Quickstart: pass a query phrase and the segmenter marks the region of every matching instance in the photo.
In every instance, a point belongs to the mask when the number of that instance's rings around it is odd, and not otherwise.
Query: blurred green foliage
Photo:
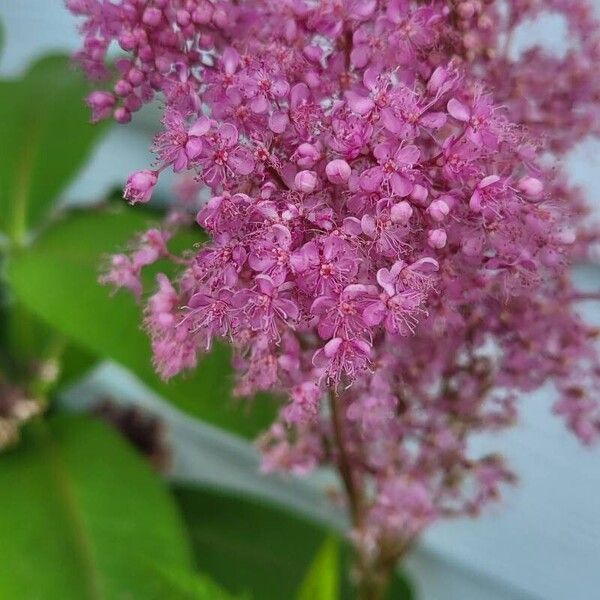
[[[0,82],[0,135],[3,147],[11,151],[2,153],[0,164],[0,193],[3,209],[0,213],[0,229],[17,244],[23,244],[27,234],[39,227],[56,204],[58,197],[87,159],[95,143],[105,129],[105,125],[92,126],[88,122],[87,110],[82,101],[87,86],[81,73],[71,68],[67,56],[49,56],[35,63],[22,79]]]
[[[162,598],[158,593],[164,586],[151,576],[153,565],[191,570],[191,556],[180,518],[166,489],[142,460],[114,433],[101,423],[79,417],[62,417],[32,423],[26,427],[20,444],[3,455],[0,464],[0,487],[2,494],[0,517],[0,598],[33,598],[91,599],[128,597],[137,598]]]
[[[297,600],[335,600],[339,598],[340,590],[339,543],[334,537],[328,537],[323,543],[314,559],[297,595]]]

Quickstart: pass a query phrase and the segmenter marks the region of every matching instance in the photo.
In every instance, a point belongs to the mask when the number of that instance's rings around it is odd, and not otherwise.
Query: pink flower
[[[390,270],[384,268],[379,270],[377,274],[377,280],[383,291],[378,298],[373,298],[364,309],[363,317],[367,325],[374,326],[383,322],[387,332],[396,335],[407,335],[414,332],[419,316],[426,313],[423,304],[432,286],[432,282],[429,274],[438,269],[438,264],[434,259],[424,258],[409,266],[402,261],[396,262]]]
[[[250,197],[245,194],[236,194],[232,196],[228,193],[224,193],[223,195],[211,197],[208,201],[197,214],[196,222],[206,230],[214,234],[231,232],[231,230],[241,226],[247,217],[247,213],[251,203]]]
[[[255,277],[256,289],[245,289],[238,292],[232,298],[233,305],[244,313],[252,330],[268,333],[276,330],[276,319],[292,323],[298,318],[299,313],[298,306],[290,297],[293,284],[281,282],[281,277],[275,280],[268,275],[260,274]]]
[[[380,143],[374,149],[374,154],[380,165],[373,167],[363,172],[360,177],[360,187],[367,192],[376,192],[384,183],[389,184],[390,192],[401,197],[406,197],[412,192],[414,185],[412,170],[413,165],[418,162],[420,155],[419,149],[414,145],[394,147],[387,143]]]
[[[361,220],[361,230],[369,238],[375,241],[375,247],[379,253],[387,257],[394,257],[400,255],[405,247],[409,232],[406,226],[410,217],[409,210],[411,206],[401,205],[393,205],[390,198],[383,198],[376,204],[375,214],[365,214]]]
[[[497,197],[502,191],[502,185],[501,178],[496,175],[492,175],[483,178],[478,184],[470,199],[469,204],[472,211],[477,213],[481,212],[484,207],[494,207],[498,205]]]
[[[292,237],[290,231],[284,226],[280,224],[275,224],[260,237],[253,246],[248,257],[248,263],[251,268],[257,272],[271,275],[277,279],[286,275],[290,268],[290,258],[292,242]]]
[[[225,338],[232,332],[234,324],[232,298],[233,292],[226,288],[222,288],[218,291],[204,290],[195,292],[189,300],[185,317],[194,328],[204,332],[205,346],[206,351],[210,350],[214,338]]]
[[[338,290],[346,285],[358,271],[358,260],[350,245],[338,237],[334,236],[328,236],[321,240],[308,242],[292,254],[290,261],[294,272],[299,273],[298,286],[309,293],[318,295],[328,291]]]
[[[164,164],[171,164],[176,173],[189,167],[194,160],[198,158],[204,148],[203,137],[210,131],[211,123],[209,119],[203,116],[197,119],[193,125],[188,128],[182,115],[177,111],[169,111],[163,120],[165,131],[156,137],[154,144],[154,150]]]
[[[453,98],[448,102],[447,109],[451,116],[457,120],[467,124],[467,128],[466,132],[468,139],[478,146],[484,146],[492,149],[496,147],[498,138],[494,129],[494,125],[493,108],[489,97],[483,96],[476,98],[472,107],[467,106],[455,98]]]
[[[381,120],[387,130],[396,135],[401,139],[411,139],[417,136],[420,127],[431,130],[438,130],[446,124],[447,116],[445,112],[430,111],[432,102],[428,104],[419,103],[419,98],[413,91],[406,88],[402,88],[392,96],[392,106],[382,109]]]
[[[238,129],[230,123],[223,123],[215,134],[208,139],[200,158],[196,161],[203,169],[202,177],[208,185],[215,186],[226,180],[230,179],[237,175],[242,176],[248,175],[255,169],[255,163],[250,151],[238,143]]]
[[[323,369],[325,375],[328,381],[336,384],[340,382],[343,376],[345,376],[352,380],[369,367],[369,359],[371,347],[366,341],[358,339],[345,339],[337,337],[327,342],[324,347],[316,351],[313,357],[313,364],[317,367]]]
[[[312,314],[319,317],[317,329],[320,336],[326,340],[336,336],[350,337],[364,335],[368,330],[368,326],[363,319],[363,313],[365,306],[371,298],[377,295],[377,287],[368,285],[354,284],[346,287],[339,295],[331,294],[320,296],[313,302],[310,310]]]
[[[336,152],[340,154],[347,160],[355,159],[360,155],[373,132],[373,125],[366,120],[351,114],[346,114],[340,109],[335,114],[332,121],[331,133],[328,142],[331,148]]]
[[[111,257],[110,267],[99,277],[99,282],[106,285],[112,285],[116,289],[125,288],[130,290],[136,298],[140,298],[142,291],[142,286],[139,279],[139,269],[135,267],[132,260],[128,256],[121,254],[116,254]]]

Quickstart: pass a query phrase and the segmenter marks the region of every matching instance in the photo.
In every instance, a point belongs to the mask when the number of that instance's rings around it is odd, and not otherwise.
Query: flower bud
[[[314,62],[318,62],[321,58],[323,54],[323,50],[317,45],[306,45],[303,49],[304,56],[310,60]]]
[[[162,19],[162,14],[161,10],[155,7],[147,7],[144,12],[142,19],[144,24],[151,27],[155,27],[159,25]]]
[[[472,18],[476,11],[476,7],[474,3],[470,1],[461,2],[458,7],[458,12],[462,19],[468,19]]]
[[[144,203],[149,201],[158,179],[158,172],[150,170],[141,170],[130,174],[125,187],[123,197],[132,204],[139,203]]]
[[[297,173],[294,182],[296,189],[304,193],[309,193],[313,192],[317,185],[318,179],[317,175],[314,171],[304,170]]]
[[[577,238],[575,232],[569,228],[558,233],[554,237],[554,239],[557,243],[565,245],[570,245],[574,244]]]
[[[191,20],[191,16],[189,12],[188,11],[183,9],[179,9],[176,14],[176,19],[178,24],[182,27],[186,27],[190,24]]]
[[[142,100],[134,93],[128,95],[124,100],[123,105],[128,111],[132,113],[138,111],[142,106]]]
[[[229,13],[223,7],[219,7],[214,10],[212,17],[212,21],[217,27],[224,28],[229,25]]]
[[[299,145],[294,154],[294,156],[299,167],[305,168],[309,168],[313,166],[320,158],[320,153],[318,149],[313,145],[308,143],[303,143]]]
[[[145,77],[144,73],[140,70],[136,68],[133,68],[128,71],[127,77],[129,81],[133,86],[137,86],[141,85],[144,81]]]
[[[531,199],[539,199],[543,192],[543,183],[539,179],[528,176],[523,176],[519,181],[517,187],[524,195]]]
[[[428,243],[431,248],[438,249],[445,247],[447,240],[447,235],[444,229],[437,229],[428,231]]]
[[[135,36],[131,32],[125,31],[120,34],[118,38],[118,44],[124,51],[128,52],[134,49],[137,44],[137,40]]]
[[[132,92],[132,87],[130,83],[124,79],[119,79],[114,86],[114,90],[115,94],[119,96],[124,97],[128,95]]]
[[[435,200],[428,206],[427,212],[432,219],[437,222],[442,222],[450,212],[450,209],[447,203],[443,200]]]
[[[118,123],[123,124],[129,123],[131,120],[131,113],[126,107],[122,106],[117,108],[114,112],[114,118]]]
[[[212,4],[206,0],[201,0],[198,5],[194,10],[192,14],[192,19],[195,24],[200,25],[206,25],[211,21],[214,10]]]
[[[329,181],[335,184],[342,184],[347,182],[351,174],[351,166],[344,160],[340,159],[336,159],[329,162],[326,167],[326,174]]]
[[[402,224],[404,225],[408,223],[413,213],[412,206],[406,201],[402,201],[392,207],[390,211],[391,217],[392,222]]]
[[[423,186],[419,184],[415,184],[411,193],[410,196],[414,201],[421,205],[424,203],[427,198],[428,194],[428,190]]]
[[[113,107],[115,103],[115,97],[110,93],[102,91],[95,91],[87,96],[86,101],[92,112],[91,121],[96,122],[110,116]]]

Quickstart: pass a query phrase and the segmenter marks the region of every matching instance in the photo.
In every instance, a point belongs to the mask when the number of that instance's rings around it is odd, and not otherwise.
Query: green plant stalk
[[[11,201],[7,204],[12,207],[12,219],[9,230],[9,236],[12,243],[16,248],[20,248],[25,245],[27,230],[27,205],[29,181],[28,175],[29,175],[34,155],[34,149],[36,145],[37,129],[31,124],[25,134],[26,141],[21,159],[17,164],[16,175]]]

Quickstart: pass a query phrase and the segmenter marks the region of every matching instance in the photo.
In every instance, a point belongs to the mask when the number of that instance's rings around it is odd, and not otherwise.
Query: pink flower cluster
[[[111,116],[122,123],[158,93],[164,104],[163,127],[154,140],[155,168],[130,175],[124,196],[132,202],[147,202],[163,169],[190,174],[211,192],[196,216],[209,241],[180,260],[184,264],[175,282],[162,275],[144,313],[159,374],[168,378],[193,365],[219,339],[232,344],[239,395],[270,389],[286,398],[278,420],[261,439],[265,467],[303,473],[322,463],[338,465],[356,504],[355,534],[364,547],[406,543],[431,521],[445,515],[475,514],[513,477],[499,456],[471,457],[467,448],[470,434],[507,427],[515,422],[517,398],[551,381],[557,392],[556,410],[580,439],[590,443],[600,435],[600,365],[594,343],[597,333],[579,318],[572,305],[579,297],[569,280],[569,265],[586,254],[597,233],[584,229],[585,210],[578,190],[569,185],[559,165],[552,162],[586,136],[600,133],[600,27],[585,0],[443,0],[66,0],[70,10],[83,17],[84,46],[77,57],[92,78],[107,78],[106,51],[114,41],[127,55],[117,60],[113,91],[94,91],[88,99],[95,120]],[[564,56],[538,45],[511,60],[507,40],[521,23],[537,18],[542,9],[559,12],[568,23],[573,42]],[[166,240],[154,231],[131,257],[119,255],[105,280],[140,292],[138,272],[152,258],[168,255]]]

